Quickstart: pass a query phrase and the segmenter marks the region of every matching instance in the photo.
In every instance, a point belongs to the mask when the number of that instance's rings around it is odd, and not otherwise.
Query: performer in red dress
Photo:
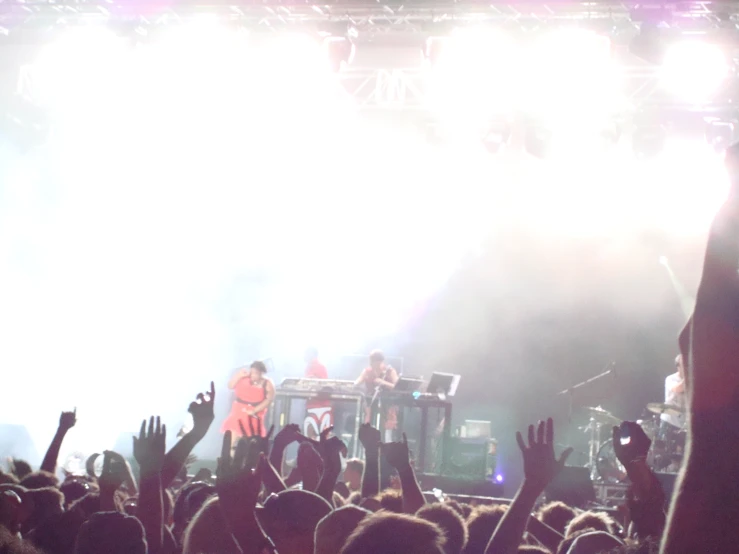
[[[264,363],[260,361],[254,361],[249,368],[241,367],[228,382],[228,388],[234,390],[235,396],[230,414],[221,427],[221,433],[231,430],[234,437],[238,437],[242,435],[239,423],[240,419],[248,437],[251,433],[249,423],[249,416],[258,417],[261,423],[261,436],[267,436],[267,429],[265,423],[267,409],[274,399],[275,389],[272,381],[265,377],[267,369]]]
[[[306,401],[306,417],[303,430],[304,434],[310,438],[317,439],[323,430],[333,425],[333,415],[332,404],[330,400],[317,398],[313,398]],[[305,353],[304,359],[307,365],[305,371],[305,377],[312,379],[327,379],[328,375],[326,367],[318,360],[318,351],[314,348],[308,348]]]
[[[357,380],[355,382],[355,386],[364,385],[368,396],[372,398],[377,390],[392,390],[400,378],[397,372],[391,365],[385,363],[385,358],[383,353],[377,349],[369,355],[370,366],[364,369]],[[384,441],[389,442],[393,440],[393,431],[397,430],[398,420],[398,410],[397,406],[388,406],[385,415],[384,427],[385,435]],[[371,406],[365,407],[365,423],[370,423],[371,413]]]

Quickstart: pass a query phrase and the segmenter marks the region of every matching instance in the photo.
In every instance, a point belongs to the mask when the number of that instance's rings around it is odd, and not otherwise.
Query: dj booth
[[[423,383],[419,380],[400,380],[394,391],[385,391],[373,396],[367,395],[350,381],[311,379],[285,379],[276,391],[275,399],[270,409],[270,424],[275,424],[275,433],[288,424],[298,424],[306,435],[315,436],[328,426],[334,426],[334,433],[347,443],[349,457],[363,457],[363,451],[358,438],[358,430],[362,423],[369,421],[380,430],[384,429],[386,413],[394,406],[397,412],[397,428],[393,432],[393,440],[399,440],[405,432],[419,473],[443,473],[449,464],[451,434],[452,404],[449,398],[456,388],[458,377],[448,374],[434,374],[425,391],[420,393]]]

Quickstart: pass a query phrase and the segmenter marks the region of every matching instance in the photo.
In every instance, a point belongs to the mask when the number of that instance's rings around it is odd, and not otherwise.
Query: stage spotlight
[[[520,50],[508,34],[498,29],[485,26],[474,26],[455,29],[448,37],[431,37],[426,41],[425,56],[428,63],[424,78],[426,82],[425,101],[433,112],[445,123],[455,125],[475,125],[479,130],[479,122],[510,112],[516,103],[516,74],[524,64],[517,56]]]
[[[355,51],[355,46],[347,37],[331,36],[324,39],[324,45],[331,69],[335,74],[340,71],[353,60]]]
[[[733,143],[735,138],[735,123],[733,122],[718,120],[707,121],[705,132],[706,142],[712,147],[715,152],[719,153],[725,151],[727,147]]]
[[[719,46],[709,43],[696,40],[689,40],[673,44],[666,51],[661,70],[661,80],[666,89],[687,101],[696,102],[708,100],[724,82],[729,72],[729,66],[726,56]]]
[[[668,267],[668,261],[667,257],[663,255],[659,257],[659,264],[665,267]]]
[[[504,479],[502,474],[497,474],[495,477],[495,481],[498,483],[502,483],[504,480]]]
[[[637,158],[644,159],[655,157],[663,150],[666,140],[667,133],[664,127],[659,124],[651,124],[636,127],[632,136],[632,149]]]

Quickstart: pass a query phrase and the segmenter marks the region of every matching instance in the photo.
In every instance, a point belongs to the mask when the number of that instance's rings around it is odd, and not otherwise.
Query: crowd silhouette
[[[443,497],[428,499],[419,486],[405,435],[400,442],[382,442],[381,432],[365,423],[358,432],[365,460],[345,460],[347,449],[342,440],[326,429],[317,440],[304,436],[296,425],[287,425],[274,436],[262,428],[263,420],[249,415],[237,432],[226,429],[215,475],[204,469],[191,476],[187,465],[193,449],[213,427],[216,388],[197,394],[189,409],[194,424],[168,452],[165,447],[167,428],[158,416],[145,419],[133,441],[133,466],[117,452],[103,451],[102,471],[96,475],[94,459],[88,461],[87,475],[69,475],[56,468],[62,442],[78,421],[76,412],[62,412],[57,431],[37,471],[21,460],[10,459],[7,470],[0,473],[0,553],[97,554],[107,553],[262,554],[508,554],[519,552],[586,554],[630,552],[680,554],[739,552],[739,247],[739,147],[728,149],[726,159],[732,187],[711,225],[694,312],[677,339],[685,364],[688,407],[688,438],[685,458],[672,499],[668,499],[646,459],[652,442],[638,424],[630,421],[612,429],[615,454],[628,473],[629,485],[625,502],[617,514],[586,510],[559,502],[539,503],[546,488],[564,467],[571,449],[556,457],[553,419],[541,420],[516,437],[522,457],[524,480],[511,502],[473,505]],[[395,471],[397,487],[381,491],[380,470],[382,457]],[[285,471],[285,451],[292,443],[298,443],[296,465]]]

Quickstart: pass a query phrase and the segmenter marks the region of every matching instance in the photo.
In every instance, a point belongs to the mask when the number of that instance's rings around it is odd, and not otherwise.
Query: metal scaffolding
[[[0,3],[0,43],[31,43],[47,40],[55,28],[82,23],[100,23],[141,38],[163,26],[174,25],[196,15],[206,13],[218,18],[222,24],[269,33],[286,29],[304,31],[320,37],[343,37],[354,44],[358,52],[384,49],[385,55],[357,56],[355,62],[343,68],[337,76],[346,91],[354,97],[360,109],[413,112],[433,120],[425,104],[428,68],[421,54],[426,38],[447,35],[453,28],[471,25],[484,25],[526,35],[567,26],[595,30],[610,37],[622,69],[624,92],[628,105],[619,117],[630,122],[646,113],[655,120],[709,117],[726,120],[739,120],[734,106],[739,97],[736,73],[731,76],[712,104],[698,106],[681,104],[664,93],[659,86],[659,68],[633,55],[629,46],[645,24],[659,24],[673,33],[719,33],[732,59],[737,60],[739,0],[720,2],[623,2],[609,0],[541,3],[532,1],[410,0],[404,3],[388,1],[338,0],[317,4],[307,1],[280,1],[178,0],[156,13],[151,13],[149,0],[128,0],[124,3],[96,0],[62,1],[38,0],[7,0]],[[418,63],[399,63],[395,51],[416,51]],[[18,93],[28,91],[28,71],[22,67],[18,81]]]

